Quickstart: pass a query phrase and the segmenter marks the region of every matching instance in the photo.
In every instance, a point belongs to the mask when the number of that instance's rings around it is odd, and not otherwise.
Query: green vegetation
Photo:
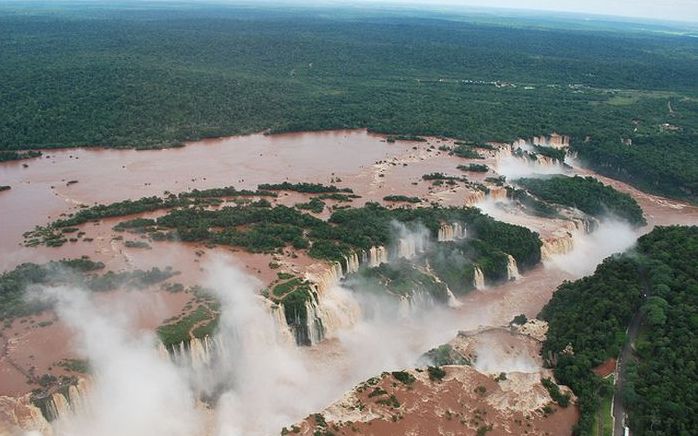
[[[317,198],[312,198],[309,202],[296,204],[295,207],[301,210],[308,210],[314,213],[321,213],[325,207],[325,203],[321,200]]]
[[[422,356],[436,366],[451,365],[470,365],[471,363],[456,351],[454,350],[452,346],[448,344],[444,344],[429,351]]]
[[[540,381],[549,393],[553,401],[562,407],[568,407],[570,402],[570,395],[567,393],[563,394],[560,390],[559,386],[552,380],[548,378],[544,378]]]
[[[157,332],[158,336],[163,344],[170,350],[182,343],[188,344],[191,338],[201,338],[212,335],[218,325],[219,315],[219,306],[215,299],[211,297],[204,297],[201,304],[197,306],[194,310],[188,313],[179,315],[177,319],[172,320],[168,323],[158,327]]]
[[[407,141],[422,142],[426,142],[426,139],[416,135],[388,135],[386,139],[387,142],[392,143],[398,141]]]
[[[411,139],[424,134],[471,140],[466,145],[514,139],[558,131],[572,136],[572,149],[597,170],[656,192],[695,200],[698,177],[698,103],[695,80],[698,69],[698,45],[694,39],[662,32],[641,32],[626,23],[606,32],[587,24],[552,26],[544,19],[490,20],[424,13],[422,18],[373,11],[293,9],[285,10],[213,5],[197,8],[155,5],[137,10],[121,6],[80,9],[65,6],[44,10],[14,3],[0,10],[3,62],[0,74],[0,150],[96,145],[145,148],[177,145],[186,140],[261,131],[272,132],[362,127]]]
[[[393,202],[404,202],[416,204],[421,202],[421,199],[417,197],[413,197],[402,195],[389,195],[384,197],[383,198],[384,201]]]
[[[414,376],[408,372],[404,371],[396,371],[391,373],[392,376],[397,380],[402,383],[406,385],[409,385],[415,382],[416,380]]]
[[[613,419],[611,406],[612,406],[613,397],[612,392],[605,392],[601,399],[598,410],[595,415],[591,434],[594,436],[613,436]]]
[[[124,242],[124,246],[128,248],[130,248],[151,249],[152,247],[147,242],[143,241],[138,241],[128,240]]]
[[[114,229],[145,232],[155,239],[174,239],[237,246],[253,252],[274,252],[289,245],[297,249],[308,249],[308,253],[315,258],[344,262],[344,256],[376,246],[390,246],[396,242],[393,225],[396,221],[411,226],[424,225],[435,239],[442,222],[460,222],[467,226],[471,236],[481,242],[473,242],[473,249],[481,252],[494,250],[512,255],[523,270],[540,262],[540,241],[537,234],[525,228],[496,221],[475,208],[443,208],[437,207],[410,209],[399,208],[389,209],[375,203],[367,203],[364,207],[335,210],[327,222],[284,205],[273,206],[266,199],[214,209],[195,207],[176,207],[157,219],[137,219],[119,223]],[[62,233],[56,234],[55,229],[85,222],[95,217],[127,213],[148,208],[162,208],[172,204],[179,205],[181,198],[171,199],[172,203],[165,203],[155,196],[132,202],[128,201],[81,210],[72,217],[54,222],[29,234],[31,243],[49,242],[56,238],[63,238]],[[483,265],[483,271],[490,271],[494,279],[496,266]]]
[[[280,283],[274,286],[272,292],[275,297],[282,297],[288,293],[292,290],[296,289],[299,285],[304,284],[303,280],[297,277],[292,277],[291,279]]]
[[[262,184],[258,186],[258,189],[264,191],[278,191],[282,190],[287,191],[293,191],[303,193],[352,193],[353,191],[349,188],[339,188],[333,185],[325,185],[313,183],[308,183],[304,182],[300,183],[294,183],[284,182],[279,184]]]
[[[52,261],[42,265],[27,263],[21,264],[14,269],[0,275],[0,319],[5,320],[38,313],[50,307],[53,303],[45,299],[26,299],[26,290],[34,286],[46,286],[71,285],[80,286],[93,291],[109,291],[120,287],[143,288],[163,281],[178,273],[168,267],[164,270],[153,268],[147,271],[137,270],[129,272],[114,273],[110,271],[101,275],[95,273],[104,268],[104,264],[100,262],[95,262],[86,257],[81,258]]]
[[[487,165],[483,164],[469,163],[471,164],[465,165],[458,165],[457,168],[458,169],[462,171],[475,172],[480,172],[484,173],[489,171],[489,167]]]
[[[689,434],[696,427],[697,405],[694,387],[698,381],[698,372],[693,369],[698,342],[691,332],[695,329],[698,310],[698,272],[695,261],[698,251],[698,227],[674,227],[657,227],[638,240],[637,248],[626,254],[606,259],[592,276],[561,286],[540,314],[541,318],[549,322],[549,331],[543,347],[543,355],[555,368],[557,382],[571,387],[578,397],[581,415],[577,431],[580,435],[591,433],[600,399],[609,395],[611,386],[593,373],[592,369],[611,357],[617,357],[626,340],[625,333],[634,315],[640,312],[642,333],[635,343],[637,366],[627,371],[624,396],[630,415],[630,429],[637,434]]]
[[[87,360],[79,359],[63,359],[57,363],[57,365],[69,371],[83,374],[87,374],[90,370],[89,363]]]
[[[49,285],[69,282],[82,273],[88,273],[104,268],[104,264],[92,261],[86,258],[67,260],[53,261],[43,265],[28,263],[17,266],[14,270],[3,273],[0,277],[0,319],[5,320],[37,313],[51,306],[50,302],[43,300],[25,298],[27,288],[36,285]]]
[[[520,314],[515,316],[509,324],[512,325],[518,325],[520,326],[526,324],[528,321],[528,317],[524,314]]]
[[[428,295],[435,301],[439,303],[446,303],[448,299],[447,286],[443,283],[439,282],[431,275],[418,268],[411,260],[399,259],[389,264],[384,263],[377,267],[371,268],[362,268],[356,276],[352,277],[362,290],[374,290],[382,292],[387,292],[396,296],[411,297],[421,294]]]
[[[428,366],[427,371],[428,369],[428,373],[430,380],[435,381],[439,381],[443,379],[445,377],[446,373],[441,367],[435,366]]]
[[[346,195],[348,194],[332,193],[325,193],[317,196],[316,198],[323,200],[332,200],[340,202],[349,202],[356,198],[360,198],[360,196],[352,194]]]
[[[537,154],[544,156],[549,157],[562,163],[564,162],[565,157],[566,153],[565,150],[556,148],[536,145],[534,149]]]
[[[558,210],[553,206],[530,195],[527,191],[508,186],[506,187],[507,193],[507,197],[518,202],[521,207],[529,214],[531,215],[549,218],[555,218],[560,216]]]
[[[458,144],[452,151],[453,154],[460,157],[468,159],[484,159],[472,146],[464,144]]]
[[[8,161],[19,160],[34,158],[42,156],[42,152],[34,150],[27,151],[7,150],[0,150],[0,162],[4,162]]]
[[[379,404],[385,405],[392,408],[398,408],[400,407],[400,403],[396,396],[392,394],[386,399],[380,399],[375,402]]]
[[[617,191],[613,187],[605,185],[592,177],[582,177],[578,176],[570,177],[560,175],[542,179],[533,179],[529,178],[517,179],[517,183],[542,200],[553,203],[576,208],[592,216],[601,217],[610,214],[626,220],[636,226],[641,226],[646,224],[642,209],[630,195]]]

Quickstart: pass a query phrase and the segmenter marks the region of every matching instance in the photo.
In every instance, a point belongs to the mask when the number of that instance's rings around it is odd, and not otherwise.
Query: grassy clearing
[[[612,394],[603,397],[599,408],[595,416],[595,422],[593,428],[593,436],[613,436],[613,418],[611,412]],[[613,378],[611,375],[611,381]]]

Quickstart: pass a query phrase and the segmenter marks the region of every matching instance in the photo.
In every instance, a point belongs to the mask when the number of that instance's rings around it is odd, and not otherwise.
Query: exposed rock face
[[[548,327],[548,323],[544,321],[536,319],[529,319],[526,323],[520,326],[515,326],[514,328],[519,334],[529,336],[540,342],[545,341],[547,335]]]
[[[0,434],[7,435],[18,435],[27,432],[38,432],[45,436],[51,436],[53,432],[50,424],[44,416],[39,408],[32,403],[30,398],[32,394],[27,394],[21,397],[14,397],[0,396]]]
[[[390,373],[386,372],[359,385],[320,413],[311,415],[292,429],[298,434],[307,435],[330,432],[339,435],[361,434],[372,435],[417,434],[484,434],[507,435],[534,434],[569,434],[578,416],[576,407],[561,408],[554,404],[540,379],[551,376],[550,370],[543,369],[539,354],[540,344],[534,339],[500,328],[460,335],[449,344],[474,361],[479,358],[478,353],[489,352],[489,344],[499,344],[502,339],[506,346],[499,347],[497,359],[515,361],[516,355],[525,354],[535,363],[527,371],[505,370],[503,376],[480,370],[477,366],[461,365],[445,365],[438,370],[414,369]]]

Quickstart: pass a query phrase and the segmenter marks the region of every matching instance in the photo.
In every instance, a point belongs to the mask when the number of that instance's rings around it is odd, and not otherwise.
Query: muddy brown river
[[[81,205],[103,204],[142,197],[224,186],[251,189],[262,183],[311,182],[350,187],[361,197],[352,204],[358,206],[367,201],[379,201],[388,194],[417,196],[446,205],[473,204],[471,193],[463,188],[435,187],[420,179],[423,174],[434,172],[463,176],[455,167],[465,161],[438,150],[439,146],[453,141],[431,138],[426,142],[400,141],[388,144],[383,136],[371,134],[363,129],[274,135],[254,135],[198,141],[181,148],[147,151],[94,149],[47,150],[42,158],[19,162],[0,163],[0,185],[9,185],[12,189],[0,193],[0,271],[6,271],[25,261],[38,262],[86,255],[106,263],[108,269],[117,270],[171,266],[182,273],[175,280],[191,286],[205,277],[208,260],[223,256],[247,273],[268,284],[277,274],[269,268],[271,255],[255,255],[224,247],[210,248],[199,245],[167,242],[152,243],[152,250],[130,249],[114,239],[112,227],[119,219],[84,224],[81,228],[92,241],[68,243],[58,248],[22,246],[24,232],[79,209]],[[406,365],[426,349],[447,341],[458,331],[505,325],[517,314],[536,315],[562,281],[577,278],[582,273],[560,267],[554,262],[546,262],[515,280],[502,285],[472,292],[461,299],[462,305],[437,320],[424,319],[404,326],[402,331],[384,330],[398,341],[405,341],[391,366]],[[16,367],[32,365],[41,373],[57,360],[71,356],[69,334],[59,321],[41,330],[18,324],[5,331],[0,360],[0,395],[17,395],[28,389]],[[624,183],[600,176],[576,164],[573,173],[593,176],[634,197],[645,211],[649,225],[630,236],[636,237],[657,225],[698,224],[698,207],[644,193]],[[344,381],[337,394],[361,379],[386,369],[384,360],[370,362],[363,356],[352,355],[351,340],[343,342],[341,336],[304,351],[319,369],[331,367],[356,379]],[[158,307],[149,320],[147,314],[139,314],[139,326],[151,329],[166,319],[179,313],[189,297],[155,291],[144,306]],[[497,219],[530,227],[545,236],[553,234],[558,223],[500,210],[492,210]],[[594,265],[612,252],[600,250],[581,254]],[[307,198],[300,193],[279,197],[279,203],[292,205]],[[485,161],[492,169],[497,167],[496,152],[486,152]],[[467,173],[471,180],[481,180],[485,175]],[[302,266],[313,261],[302,258],[294,261]],[[369,340],[370,332],[363,338],[360,332],[353,340]],[[57,346],[55,341],[45,340],[50,336],[67,346]],[[359,356],[364,370],[356,372]],[[111,298],[135,298],[115,293]],[[34,322],[46,321],[45,317],[35,317]]]

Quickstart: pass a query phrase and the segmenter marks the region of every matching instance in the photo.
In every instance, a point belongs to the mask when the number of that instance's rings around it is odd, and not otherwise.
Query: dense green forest
[[[606,259],[591,276],[561,286],[539,316],[549,322],[549,332],[543,347],[544,358],[553,365],[558,382],[570,386],[579,398],[581,417],[576,432],[589,435],[600,397],[613,388],[592,373],[592,369],[611,357],[617,357],[626,339],[626,331],[635,313],[641,314],[641,332],[635,343],[634,363],[628,372],[623,395],[630,414],[630,427],[635,435],[691,435],[698,426],[698,397],[694,388],[698,383],[698,338],[695,333],[698,326],[698,269],[695,260],[698,255],[698,227],[657,227],[639,240],[637,247],[627,253]]]
[[[396,133],[408,138],[429,133],[476,141],[504,141],[557,131],[573,136],[573,149],[598,170],[659,193],[695,200],[698,181],[698,98],[695,79],[698,74],[698,40],[689,37],[637,32],[549,28],[531,23],[515,27],[510,19],[480,25],[461,18],[424,13],[422,18],[396,14],[334,10],[276,10],[235,6],[173,7],[164,4],[143,8],[35,9],[0,8],[0,146],[1,150],[67,146],[160,147],[198,138],[261,131],[273,132],[358,127]]]
[[[601,218],[610,215],[623,219],[636,226],[641,226],[646,224],[642,209],[635,200],[628,194],[620,192],[610,186],[604,184],[592,177],[582,177],[578,176],[570,177],[559,175],[546,178],[525,178],[516,180],[517,184],[527,189],[530,193],[547,202],[576,208],[592,216]]]

